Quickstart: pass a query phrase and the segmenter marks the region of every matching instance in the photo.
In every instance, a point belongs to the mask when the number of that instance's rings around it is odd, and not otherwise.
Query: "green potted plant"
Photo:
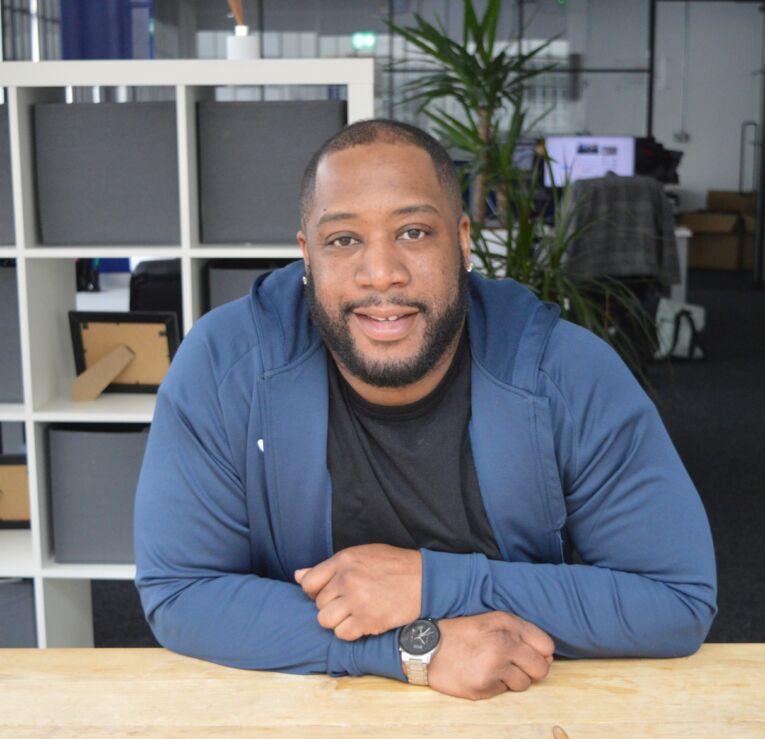
[[[430,23],[417,13],[413,27],[402,27],[388,21],[388,28],[412,44],[421,53],[417,61],[419,76],[403,85],[406,102],[414,101],[433,124],[434,132],[451,152],[468,161],[460,168],[464,187],[470,187],[470,211],[473,248],[482,272],[490,278],[510,277],[530,287],[541,299],[559,303],[563,317],[583,325],[612,344],[646,387],[650,387],[642,365],[641,343],[652,355],[656,345],[652,319],[630,288],[616,279],[604,278],[581,283],[570,278],[563,258],[569,245],[586,231],[588,225],[576,227],[578,205],[571,200],[571,189],[567,183],[559,192],[553,187],[549,196],[554,212],[552,225],[545,222],[546,207],[538,207],[539,177],[551,163],[544,149],[537,152],[542,165],[525,172],[515,160],[519,142],[550,110],[528,123],[524,97],[531,80],[555,68],[555,64],[544,60],[543,53],[555,38],[527,52],[512,52],[496,39],[501,0],[489,0],[482,16],[477,15],[472,0],[463,0],[464,24],[462,42],[452,40],[440,20]],[[489,227],[487,194],[494,193],[496,201],[496,225]],[[620,313],[636,334],[633,338],[616,324],[615,315]],[[406,71],[406,60],[389,66],[389,72]],[[457,115],[435,103],[450,101],[456,106]]]

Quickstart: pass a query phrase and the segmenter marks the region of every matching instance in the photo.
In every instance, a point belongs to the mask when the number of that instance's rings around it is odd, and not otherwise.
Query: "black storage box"
[[[7,105],[0,105],[0,245],[15,245],[15,233],[12,194],[12,186],[9,131],[8,109]]]
[[[171,311],[176,314],[180,340],[183,336],[183,321],[181,275],[180,259],[167,259],[155,260],[140,261],[131,274],[129,289],[129,311]]]
[[[312,155],[321,144],[344,126],[346,121],[346,105],[345,101],[245,102],[226,102],[211,101],[198,103],[201,240],[207,243],[296,243],[296,234],[299,229],[299,188],[303,172]]]
[[[180,244],[177,136],[175,103],[171,102],[142,102],[138,103],[41,103],[34,106],[36,181],[41,243],[48,245],[121,245]]]
[[[37,648],[33,581],[29,579],[13,578],[0,578],[0,648]]]
[[[47,428],[49,476],[55,561],[63,563],[134,563],[133,524],[135,493],[150,427],[146,425],[116,424],[54,424]]]
[[[0,260],[0,403],[23,403],[23,393],[17,280],[17,272],[14,260]]]

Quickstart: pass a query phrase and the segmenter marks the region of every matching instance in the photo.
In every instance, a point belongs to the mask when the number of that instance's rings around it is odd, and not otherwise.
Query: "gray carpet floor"
[[[710,642],[765,642],[765,547],[759,537],[765,534],[765,291],[753,289],[748,273],[698,270],[690,270],[688,301],[705,306],[708,315],[705,342],[708,357],[702,362],[649,363],[648,379],[657,391],[655,401],[669,433],[705,505],[713,533],[718,568],[719,612],[708,636]],[[102,647],[132,647],[157,645],[144,619],[133,582],[92,581],[95,645]]]

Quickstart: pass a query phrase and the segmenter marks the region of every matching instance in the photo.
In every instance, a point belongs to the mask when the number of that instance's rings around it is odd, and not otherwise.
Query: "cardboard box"
[[[697,268],[727,270],[739,270],[741,262],[741,241],[738,233],[732,234],[704,234],[694,235],[689,242],[688,267]]]
[[[690,229],[694,235],[699,234],[727,234],[736,232],[739,222],[739,215],[723,213],[704,211],[685,213],[678,218],[680,224]]]
[[[0,455],[0,528],[29,528],[30,520],[30,512],[26,458],[24,455]]]
[[[735,270],[740,269],[741,259],[741,250],[740,215],[734,214],[701,211],[683,214],[679,219],[679,223],[692,231],[692,236],[689,242],[688,266],[692,268]]]
[[[755,193],[751,192],[747,193],[740,193],[737,191],[725,191],[709,190],[707,193],[707,202],[706,207],[708,211],[730,212],[741,213],[753,213],[756,209],[756,198]]]

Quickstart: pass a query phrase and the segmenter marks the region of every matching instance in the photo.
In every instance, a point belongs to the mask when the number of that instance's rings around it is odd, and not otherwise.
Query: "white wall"
[[[681,206],[684,210],[704,207],[706,189],[738,189],[740,126],[745,119],[759,121],[763,15],[756,4],[721,2],[690,3],[689,12],[689,44],[687,129],[691,139],[686,143],[675,142],[672,135],[681,129],[681,69],[683,54],[684,2],[658,3],[656,52],[658,77],[655,91],[654,136],[666,146],[686,152],[679,170],[681,182]],[[751,183],[753,147],[748,145],[746,154],[747,174],[745,181],[747,188]]]

